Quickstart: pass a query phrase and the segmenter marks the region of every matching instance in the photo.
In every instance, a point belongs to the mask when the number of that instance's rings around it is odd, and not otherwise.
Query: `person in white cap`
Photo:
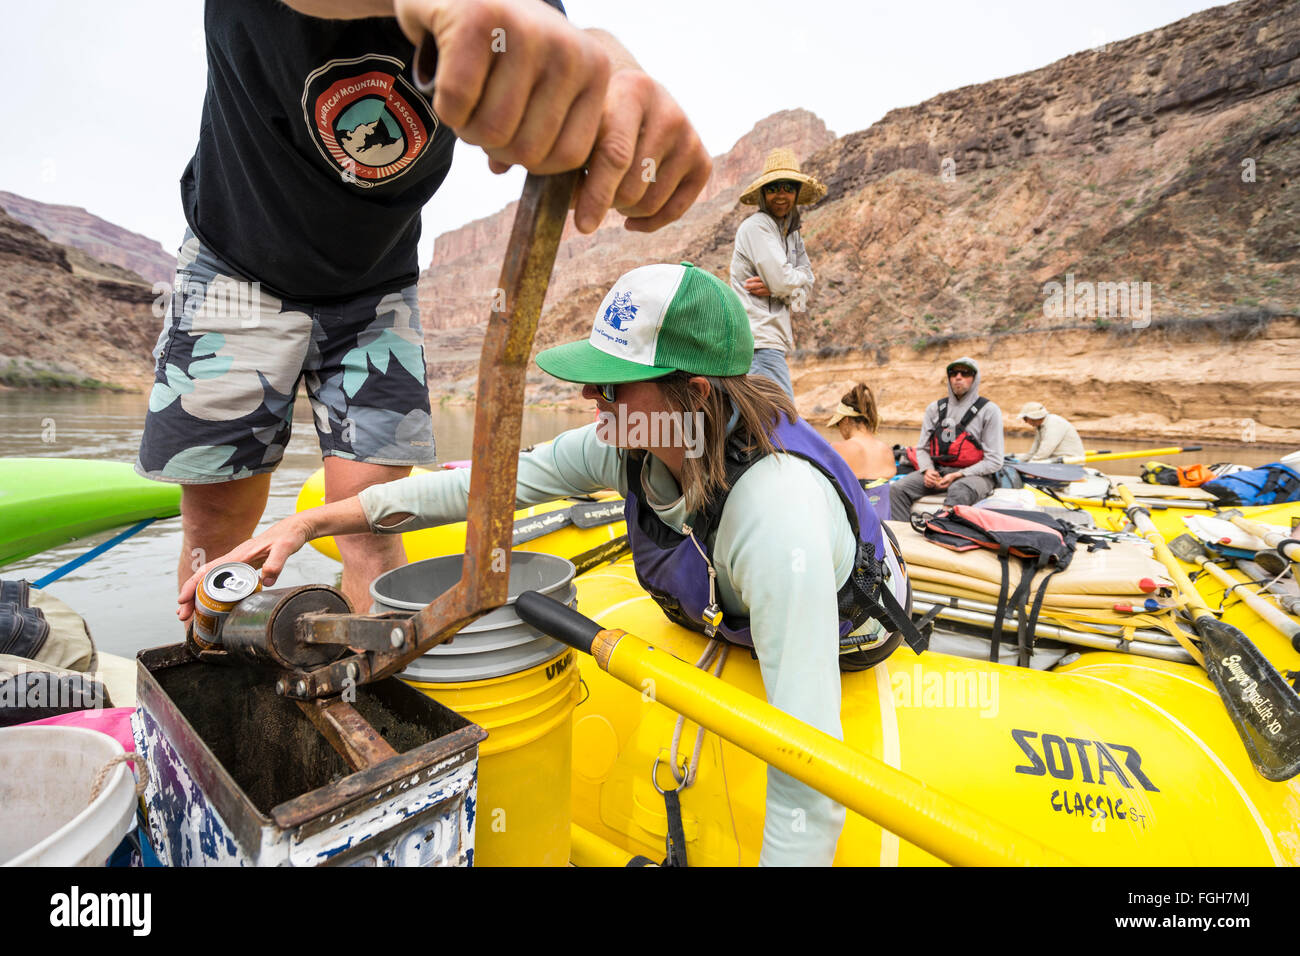
[[[1036,432],[1033,444],[1023,460],[1030,462],[1045,461],[1059,457],[1079,457],[1085,455],[1085,449],[1076,429],[1064,417],[1050,413],[1040,402],[1029,402],[1021,408],[1018,416]]]
[[[794,350],[792,312],[804,312],[815,280],[800,232],[801,220],[798,206],[818,201],[826,194],[826,186],[800,171],[794,151],[780,147],[767,155],[762,174],[745,188],[740,202],[758,206],[758,211],[743,221],[737,231],[730,273],[731,285],[741,299],[749,318],[754,338],[754,359],[749,373],[763,375],[777,382],[793,399],[793,392],[786,354]]]
[[[769,703],[840,740],[840,647],[846,637],[875,647],[886,632],[917,638],[902,604],[907,580],[865,495],[843,459],[796,413],[790,399],[767,378],[748,375],[754,343],[743,307],[724,281],[694,266],[661,264],[638,268],[619,278],[598,309],[589,338],[539,352],[536,363],[555,378],[584,384],[583,396],[596,402],[600,421],[559,435],[552,443],[519,456],[516,497],[521,506],[614,487],[626,498],[625,519],[638,580],[671,621],[756,653]],[[289,516],[219,560],[260,565],[265,586],[273,584],[286,558],[314,537],[360,532],[395,533],[466,518],[470,471],[462,469],[425,474],[367,488],[356,497]],[[778,770],[768,769],[761,865],[830,865],[845,818],[845,807]],[[194,587],[210,563],[185,584],[179,599],[182,620],[192,615]]]

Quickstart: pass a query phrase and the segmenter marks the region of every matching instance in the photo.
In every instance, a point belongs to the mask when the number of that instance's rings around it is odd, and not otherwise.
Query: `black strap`
[[[1026,631],[1029,640],[1028,653],[1022,647],[1022,655],[1023,661],[1021,666],[1029,666],[1029,655],[1032,651],[1032,646],[1036,633],[1036,628],[1040,612],[1051,577],[1063,570],[1059,566],[1053,568],[1044,578],[1038,589],[1027,624]]]
[[[1291,474],[1279,466],[1272,469],[1260,493],[1263,500],[1258,503],[1269,504],[1288,500],[1300,482]]]
[[[10,603],[0,604],[0,653],[31,659],[35,659],[42,649],[50,633],[50,626],[39,608],[23,607]]]
[[[1002,626],[1005,616],[1007,604],[1010,572],[1008,550],[1004,547],[998,551],[998,557],[1001,567],[1001,581],[999,595],[992,632],[992,636],[989,661],[993,663],[998,663],[1002,631]]]
[[[915,622],[917,628],[923,635],[927,648],[932,636],[934,622],[943,609],[943,605],[934,605]]]
[[[990,400],[982,396],[977,398],[968,409],[956,426],[954,438],[965,432],[967,428],[973,419]],[[946,399],[944,399],[945,404],[944,409],[946,412]]]
[[[0,580],[0,603],[13,603],[20,609],[27,608],[29,604],[30,592],[30,583],[24,579],[16,580]]]
[[[920,654],[928,648],[929,636],[922,634],[907,612],[901,606],[889,588],[882,583],[878,591],[878,598],[872,603],[876,604],[869,616],[896,633],[901,633],[904,640],[915,653]]]
[[[1030,648],[1026,609],[1029,594],[1036,567],[1036,563],[1026,559],[1021,562],[1021,574],[1017,587],[1010,600],[1017,623],[1018,666],[1029,667]]]
[[[686,844],[682,822],[678,788],[664,791],[667,822],[666,851],[667,855],[663,865],[667,867],[687,867]]]

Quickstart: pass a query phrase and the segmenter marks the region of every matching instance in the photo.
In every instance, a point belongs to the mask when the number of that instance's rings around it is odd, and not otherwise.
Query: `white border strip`
[[[881,720],[882,744],[882,759],[888,766],[901,771],[901,751],[897,717],[893,699],[892,684],[886,661],[879,662],[873,669],[875,671]],[[880,867],[897,867],[899,863],[899,837],[882,826],[881,838]]]

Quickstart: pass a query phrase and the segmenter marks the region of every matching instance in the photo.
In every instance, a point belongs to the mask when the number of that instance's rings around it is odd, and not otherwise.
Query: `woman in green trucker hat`
[[[539,352],[537,364],[556,378],[580,384],[599,412],[597,422],[567,432],[519,458],[517,500],[521,506],[615,487],[625,498],[628,531],[638,578],[670,619],[715,638],[754,647],[769,703],[840,740],[840,645],[848,634],[877,645],[885,632],[881,605],[906,585],[892,553],[884,546],[879,524],[843,460],[796,412],[780,386],[749,372],[754,343],[745,309],[727,283],[687,263],[645,265],[620,277],[600,304],[589,338]],[[359,496],[292,515],[221,559],[260,564],[264,585],[272,585],[287,557],[313,537],[366,531],[401,532],[466,518],[469,471],[453,470],[420,475],[368,488]],[[770,767],[761,864],[830,865],[846,813],[841,805]],[[200,570],[180,592],[181,617],[188,620]]]

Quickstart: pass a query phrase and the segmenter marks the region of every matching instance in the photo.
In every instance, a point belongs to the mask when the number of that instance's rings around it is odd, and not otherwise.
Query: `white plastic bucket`
[[[126,751],[109,735],[92,730],[54,726],[0,728],[0,866],[102,866],[129,830],[135,807],[135,777],[125,762],[112,766],[93,802],[90,797],[96,775],[103,766]]]

